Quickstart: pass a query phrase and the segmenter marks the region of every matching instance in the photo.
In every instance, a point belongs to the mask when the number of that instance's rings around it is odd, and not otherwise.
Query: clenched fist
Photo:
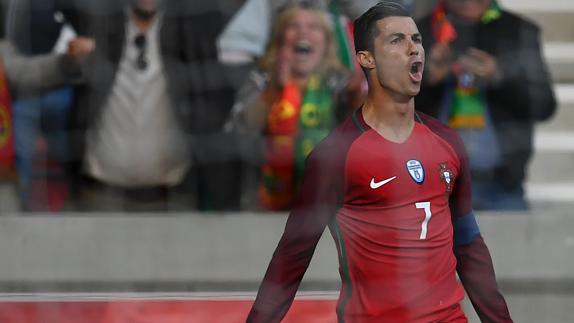
[[[96,45],[94,39],[86,37],[77,37],[70,41],[68,45],[68,49],[66,54],[72,59],[78,62],[83,62],[95,49]]]

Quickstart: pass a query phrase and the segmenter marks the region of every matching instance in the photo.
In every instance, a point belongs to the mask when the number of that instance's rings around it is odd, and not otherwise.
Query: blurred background
[[[272,0],[1,0],[0,33],[0,300],[0,322],[240,322],[245,316],[279,238],[302,175],[303,161],[316,144],[349,113],[360,107],[366,93],[366,81],[353,56],[352,21],[377,1],[322,0],[304,1]],[[446,0],[402,0],[417,21],[424,39],[428,65],[416,109],[435,115],[459,130],[470,152],[475,206],[480,228],[492,254],[499,283],[515,322],[574,322],[574,276],[574,171],[574,2],[570,0]],[[331,236],[324,234],[300,289],[301,297],[293,321],[334,322],[334,302],[340,285],[336,252]],[[118,306],[123,301],[221,300],[210,313],[172,304],[155,308]],[[455,108],[455,101],[469,105],[478,104],[480,122],[461,125],[456,117],[469,117]],[[225,312],[224,302],[237,302],[226,318],[214,319],[215,312]],[[434,58],[447,62],[443,74],[431,69]],[[491,74],[481,73],[482,63],[496,62]],[[468,53],[474,47],[486,53],[484,61]],[[472,323],[478,321],[469,302],[464,305]],[[304,307],[308,301],[327,301],[326,306]],[[68,303],[85,304],[71,310]]]

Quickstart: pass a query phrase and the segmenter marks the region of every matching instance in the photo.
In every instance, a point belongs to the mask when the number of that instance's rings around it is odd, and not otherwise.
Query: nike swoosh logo
[[[395,176],[390,178],[389,178],[385,180],[379,182],[375,182],[375,180],[373,177],[370,184],[370,186],[372,189],[377,189],[386,184],[390,182],[395,179],[396,179],[397,176]]]

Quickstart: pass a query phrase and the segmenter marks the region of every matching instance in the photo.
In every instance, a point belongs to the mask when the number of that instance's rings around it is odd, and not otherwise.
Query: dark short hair
[[[356,52],[365,50],[369,51],[373,51],[373,41],[377,34],[378,30],[376,26],[376,21],[389,17],[397,16],[402,17],[411,17],[406,8],[401,4],[395,1],[389,0],[384,0],[379,2],[364,13],[354,21],[354,39]]]

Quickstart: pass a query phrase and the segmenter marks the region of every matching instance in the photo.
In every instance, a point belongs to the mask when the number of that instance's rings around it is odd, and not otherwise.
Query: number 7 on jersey
[[[428,223],[430,220],[432,216],[431,208],[430,207],[431,203],[429,202],[420,202],[415,204],[416,208],[419,209],[424,209],[425,215],[425,217],[422,223],[421,228],[420,240],[426,240],[428,227]]]

